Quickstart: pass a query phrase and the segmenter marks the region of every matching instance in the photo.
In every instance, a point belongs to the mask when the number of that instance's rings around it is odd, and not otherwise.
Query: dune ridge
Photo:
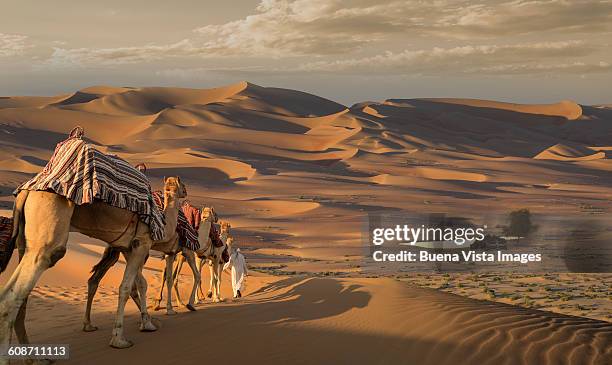
[[[283,232],[302,231],[293,220],[299,217],[342,217],[342,222],[329,226],[340,232],[325,232],[342,243],[349,239],[361,215],[370,210],[406,210],[421,209],[423,202],[450,210],[476,210],[490,200],[498,202],[492,209],[507,209],[521,201],[537,210],[556,201],[562,212],[576,211],[576,206],[565,202],[572,201],[609,207],[595,192],[610,192],[608,148],[612,113],[609,109],[583,106],[568,101],[547,105],[525,105],[468,99],[393,99],[358,103],[350,107],[300,91],[260,86],[246,82],[210,89],[94,86],[61,96],[42,98],[7,98],[0,101],[7,105],[9,100],[22,100],[0,109],[0,140],[3,157],[0,163],[0,187],[5,186],[3,199],[7,207],[12,199],[8,193],[17,183],[7,178],[17,171],[33,174],[51,154],[54,146],[78,123],[85,128],[86,136],[106,152],[116,154],[134,163],[146,162],[155,181],[165,174],[184,174],[196,202],[220,204],[237,219],[248,225],[247,234],[286,241],[285,234],[270,234],[266,220],[253,207],[240,205],[245,200],[259,198],[282,202],[288,206],[285,222],[277,225]],[[289,209],[292,200],[297,205],[305,199],[319,204],[315,209],[297,214],[301,209]],[[317,242],[321,232],[300,232],[300,243]],[[539,186],[572,186],[572,190],[548,189],[545,193]],[[372,186],[379,186],[375,194],[371,193]]]
[[[567,160],[565,161],[588,160],[593,160],[606,158],[605,152],[601,151],[596,151],[588,147],[576,144],[569,145],[567,144],[560,143],[548,148],[535,156],[534,159]]]
[[[564,100],[560,102],[551,104],[521,104],[475,99],[438,98],[429,98],[424,100],[463,105],[485,108],[499,109],[531,114],[554,116],[560,116],[570,120],[574,120],[579,119],[582,115],[582,109],[580,105],[570,100]]]
[[[115,154],[134,164],[144,162],[154,190],[161,187],[164,176],[179,175],[187,186],[189,202],[198,206],[214,206],[222,219],[230,220],[236,242],[247,255],[252,272],[244,300],[200,306],[197,312],[164,318],[158,334],[136,333],[138,312],[130,303],[126,325],[137,346],[121,352],[108,349],[108,337],[123,263],[116,265],[102,283],[94,313],[102,331],[79,333],[88,273],[105,246],[101,242],[71,234],[67,256],[45,273],[28,304],[32,342],[72,344],[72,363],[100,364],[151,361],[180,364],[201,361],[202,344],[214,344],[219,351],[206,351],[207,361],[245,361],[245,354],[256,354],[270,363],[335,363],[352,362],[442,364],[551,364],[568,363],[605,364],[612,356],[612,329],[609,322],[460,297],[387,278],[371,278],[363,263],[362,229],[369,213],[445,213],[461,216],[507,214],[512,209],[527,208],[537,217],[608,217],[612,207],[612,166],[611,161],[612,109],[580,105],[567,101],[546,105],[528,105],[464,99],[394,99],[358,103],[350,107],[307,93],[244,82],[212,89],[95,86],[55,97],[0,97],[0,206],[2,215],[11,215],[13,189],[42,169],[58,144],[76,124],[84,127],[86,137],[104,152]],[[156,292],[162,263],[153,252],[145,268],[151,296]],[[582,307],[565,312],[588,317],[590,312]],[[223,295],[230,297],[229,286],[223,285]],[[318,351],[303,351],[306,342]],[[185,275],[183,294],[191,279]],[[17,264],[14,256],[8,272]]]

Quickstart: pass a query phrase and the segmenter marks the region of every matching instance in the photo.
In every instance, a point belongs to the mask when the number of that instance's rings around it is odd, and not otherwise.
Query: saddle
[[[212,224],[209,233],[209,237],[214,247],[218,248],[223,246],[224,244],[222,240],[220,239],[220,235],[215,226],[215,224]]]
[[[145,175],[126,161],[117,156],[103,153],[85,140],[82,127],[75,127],[71,133],[69,138],[57,144],[54,153],[42,171],[34,177],[21,185],[15,190],[14,195],[18,194],[20,190],[41,191],[50,191],[62,196],[78,205],[93,203],[96,200],[118,208],[127,210],[138,214],[140,221],[148,225],[152,240],[161,240],[164,236],[164,227],[165,223],[161,214],[155,209],[149,182]]]
[[[13,220],[12,218],[0,216],[0,263],[3,269],[7,265],[10,258],[12,254],[14,247],[11,247],[10,242],[12,236],[13,226]]]
[[[184,209],[178,209],[178,215],[176,231],[179,236],[179,246],[188,248],[194,252],[200,248],[197,229],[194,228],[189,220],[189,217],[185,216]],[[156,191],[152,193],[153,195],[153,199],[158,210],[163,213],[163,193],[160,191]]]

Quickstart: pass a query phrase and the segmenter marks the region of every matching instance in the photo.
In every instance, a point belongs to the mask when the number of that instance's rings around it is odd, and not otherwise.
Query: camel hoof
[[[196,308],[191,305],[192,304],[188,304],[187,303],[186,308],[191,311],[196,311]]]
[[[171,309],[167,309],[166,314],[169,315],[175,315],[178,313],[175,310]]]
[[[157,331],[157,327],[150,321],[140,325],[140,331],[143,332],[153,332]]]
[[[119,338],[113,337],[110,342],[110,346],[114,348],[121,349],[128,348],[133,346],[133,342],[128,340],[124,338]]]
[[[84,324],[83,329],[84,332],[93,332],[98,330],[98,327],[94,326],[90,324]]]
[[[156,301],[152,307],[154,311],[158,311],[162,309],[161,304],[160,300],[159,302],[158,300],[157,303]]]

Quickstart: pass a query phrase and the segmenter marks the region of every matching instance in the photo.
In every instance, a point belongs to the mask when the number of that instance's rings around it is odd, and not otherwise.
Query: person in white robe
[[[234,248],[230,246],[230,257],[229,261],[225,264],[223,270],[231,269],[232,286],[234,298],[238,298],[242,297],[242,293],[245,289],[246,280],[246,276],[248,275],[246,260],[243,254],[241,253],[239,248],[234,249]]]

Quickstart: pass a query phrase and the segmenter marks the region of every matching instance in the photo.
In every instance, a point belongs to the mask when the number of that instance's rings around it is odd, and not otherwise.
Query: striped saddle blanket
[[[73,130],[68,139],[58,144],[53,155],[42,172],[16,189],[15,196],[21,190],[34,190],[51,191],[63,196],[78,205],[87,204],[99,200],[113,206],[131,211],[138,214],[141,221],[149,226],[151,236],[153,240],[160,240],[164,238],[164,219],[162,214],[155,206],[152,195],[149,181],[144,174],[119,157],[102,153],[93,146],[82,139],[83,133],[82,128],[78,127]]]
[[[13,219],[8,217],[0,216],[0,264],[5,265],[10,257],[12,253],[12,249],[9,244],[12,235],[13,223]]]
[[[198,239],[198,234],[197,230],[189,223],[182,209],[179,209],[178,214],[177,224],[176,231],[179,236],[179,246],[187,248],[194,251],[198,250],[200,247]],[[154,191],[153,194],[154,200],[158,209],[163,212],[163,193],[160,191]]]

